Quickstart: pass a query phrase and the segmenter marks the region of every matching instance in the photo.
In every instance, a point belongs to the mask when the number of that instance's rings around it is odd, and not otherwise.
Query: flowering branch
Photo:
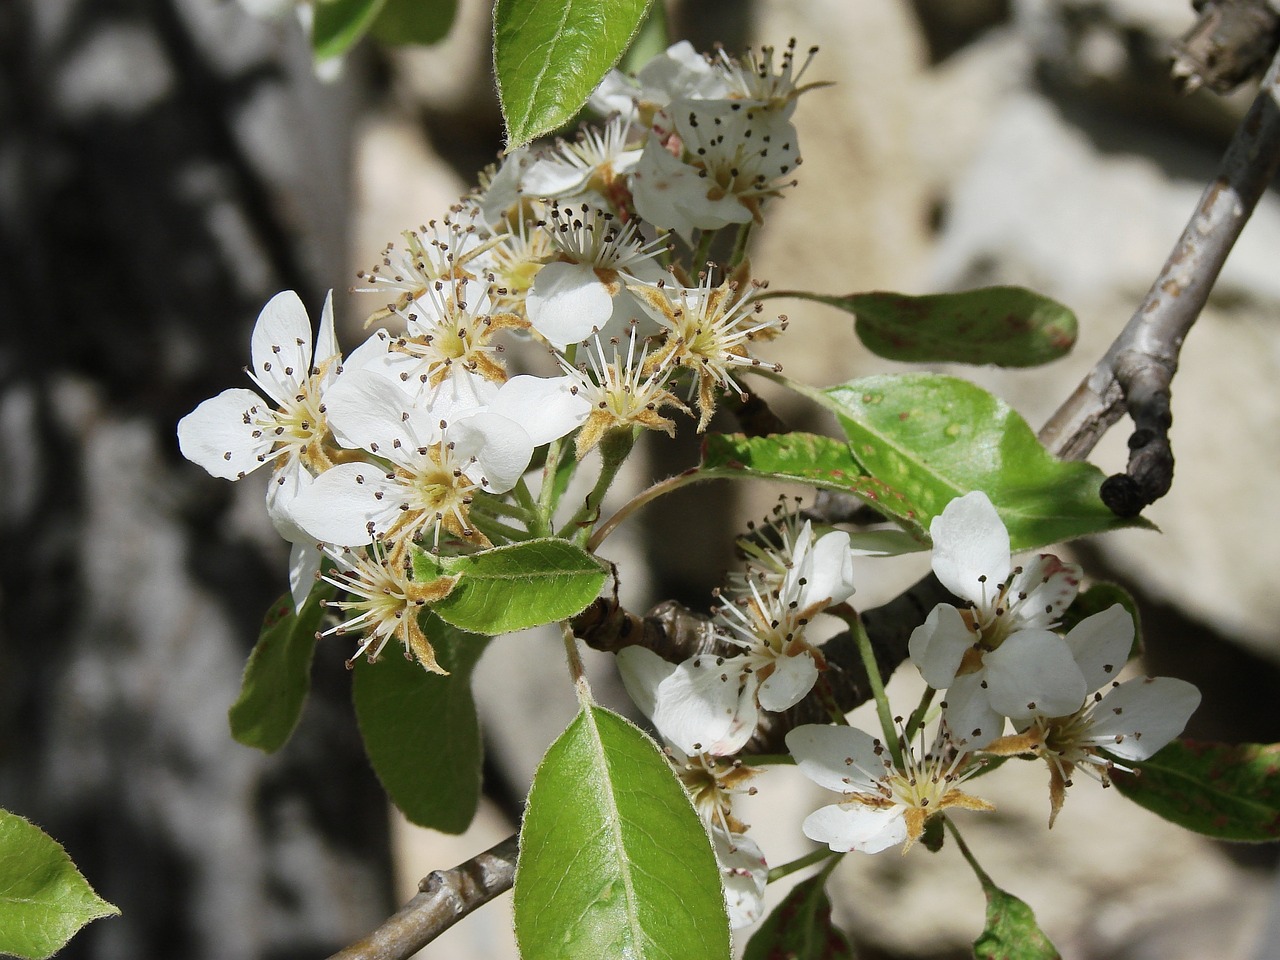
[[[1278,56],[1269,68],[1258,96],[1233,136],[1213,181],[1207,186],[1191,218],[1143,302],[1100,361],[1040,431],[1040,440],[1062,459],[1083,459],[1127,409],[1136,427],[1128,442],[1131,453],[1127,470],[1108,479],[1101,490],[1104,501],[1120,516],[1133,516],[1167,492],[1171,484],[1174,460],[1167,433],[1171,424],[1170,387],[1184,339],[1200,313],[1230,251],[1259,198],[1280,167],[1280,60]]]
[[[405,960],[463,918],[510,888],[514,879],[517,851],[517,836],[513,834],[488,850],[447,871],[433,871],[419,883],[419,893],[399,911],[367,936],[334,954],[329,960]]]

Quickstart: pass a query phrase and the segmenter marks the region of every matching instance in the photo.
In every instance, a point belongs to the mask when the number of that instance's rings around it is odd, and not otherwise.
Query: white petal
[[[820,537],[808,552],[804,563],[792,568],[789,574],[801,567],[805,581],[798,598],[798,609],[806,610],[815,603],[826,599],[829,605],[841,603],[854,593],[853,576],[853,556],[849,547],[849,535],[841,531],[835,531]]]
[[[934,545],[932,567],[940,582],[953,594],[983,606],[1000,582],[1007,578],[1011,567],[1010,541],[1006,528],[986,494],[980,491],[973,491],[950,502],[939,516],[933,519],[930,530]],[[986,576],[986,582],[980,582],[978,578]]]
[[[839,793],[877,793],[876,782],[886,774],[886,751],[877,752],[877,740],[857,727],[806,724],[789,731],[784,740],[802,773],[820,786]]]
[[[736,929],[753,923],[763,915],[763,895],[767,883],[768,867],[762,852],[756,843],[742,834],[730,833],[713,825],[709,829],[715,854],[721,870],[731,927]]]
[[[856,851],[872,854],[904,842],[908,834],[902,808],[898,806],[886,807],[871,807],[855,803],[824,806],[808,816],[802,824],[803,833],[811,839],[827,844],[833,851],[842,852]]]
[[[596,328],[603,328],[613,313],[613,297],[589,264],[556,262],[545,265],[538,273],[526,299],[526,308],[531,325],[554,346],[563,350],[570,344],[585,340]]]
[[[1024,630],[1009,636],[997,650],[985,654],[984,663],[988,697],[992,708],[1017,721],[1035,714],[1051,717],[1071,714],[1080,708],[1088,692],[1083,676],[1064,640],[1056,634],[1039,630]]]
[[[1005,716],[991,707],[987,692],[982,686],[984,674],[980,672],[959,677],[946,692],[944,702],[946,706],[943,717],[954,741],[969,750],[975,750],[985,746],[1004,732]]]
[[[291,510],[295,522],[309,535],[316,540],[341,546],[356,546],[369,543],[375,534],[379,535],[385,532],[400,513],[403,489],[374,465],[362,463],[338,464],[321,474],[308,489],[294,501]]]
[[[1013,581],[1009,593],[1015,596],[1024,592],[1027,597],[1019,602],[1017,610],[1018,621],[1024,627],[1047,628],[1055,623],[1077,595],[1082,571],[1078,565],[1065,563],[1055,556],[1043,554],[1025,563],[1023,573]]]
[[[390,380],[378,374],[374,364],[364,368],[343,373],[325,393],[326,415],[331,429],[340,444],[350,448],[368,450],[403,463],[408,452],[397,454],[397,441],[402,449],[412,450],[421,445],[431,445],[439,440],[440,432],[435,420],[423,411],[414,410],[407,396]]]
[[[363,368],[377,358],[381,358],[387,355],[391,342],[391,338],[384,329],[379,329],[371,335],[345,359],[341,362],[341,368],[345,374]]]
[[[1131,616],[1119,603],[1107,609],[1084,619],[1068,632],[1065,641],[1084,677],[1087,691],[1095,691],[1114,681],[1120,670],[1128,660],[1134,637],[1134,624]]]
[[[297,394],[299,385],[308,375],[312,357],[312,341],[310,321],[300,297],[293,291],[283,291],[272,298],[260,313],[251,337],[252,371],[279,406]]]
[[[583,423],[591,411],[591,403],[579,393],[572,392],[571,387],[574,382],[570,377],[542,378],[522,374],[509,379],[499,390],[497,396],[488,406],[490,412],[500,414],[518,422],[525,430],[536,447],[562,437]]]
[[[451,422],[448,429],[448,439],[454,446],[455,454],[463,458],[476,457],[475,467],[462,471],[479,483],[483,477],[483,487],[487,492],[498,494],[508,492],[519,480],[530,462],[534,446],[527,432],[515,421],[494,413],[482,411]]]
[[[235,480],[259,468],[275,443],[270,436],[261,431],[255,421],[258,416],[271,410],[271,405],[250,389],[234,388],[208,399],[179,421],[177,429],[180,450],[184,457],[202,467],[214,477]]]
[[[653,721],[662,735],[690,755],[702,752],[735,752],[750,736],[749,730],[734,750],[725,750],[726,744],[738,738],[743,724],[738,717],[744,705],[740,696],[747,664],[744,657],[725,659],[703,654],[683,662],[659,685]]]
[[[651,718],[654,714],[658,687],[676,669],[676,665],[665,660],[652,650],[638,645],[627,646],[616,654],[618,669],[624,685],[632,700],[642,713]]]
[[[945,603],[936,605],[923,624],[913,630],[908,643],[909,655],[928,684],[936,689],[949,688],[955,680],[965,653],[973,646],[975,639],[959,612],[954,606]]]
[[[1128,681],[1114,689],[1092,710],[1095,721],[1090,727],[1089,736],[1092,741],[1120,758],[1134,761],[1147,759],[1179,735],[1202,698],[1195,685],[1176,678],[1148,678]]]
[[[317,368],[325,362],[335,357],[340,357],[340,350],[336,336],[333,305],[333,293],[331,289],[326,296],[322,311],[315,348],[313,366]]]
[[[292,513],[292,507],[297,498],[311,486],[313,478],[295,458],[287,462],[278,470],[274,472],[266,494],[266,501],[269,517],[278,533],[290,543],[305,542],[313,540],[298,527]]]
[[[760,706],[767,711],[779,712],[788,709],[805,697],[812,689],[818,677],[819,671],[816,663],[807,650],[793,656],[779,656],[775,661],[775,671],[759,686],[758,697]]]
[[[291,547],[289,573],[291,594],[295,605],[295,609],[300,611],[316,583],[323,555],[313,543],[294,543]]]

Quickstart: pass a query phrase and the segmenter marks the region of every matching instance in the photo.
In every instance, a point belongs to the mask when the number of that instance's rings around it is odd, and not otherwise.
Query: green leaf
[[[986,492],[1008,529],[1013,550],[1024,550],[1093,533],[1134,525],[1136,521],[1117,518],[1102,502],[1097,494],[1105,475],[1090,463],[1058,461],[1041,445],[1026,421],[1003,401],[968,381],[932,373],[870,376],[819,392],[806,393],[838,415],[854,456],[865,472],[898,492],[911,507],[913,517],[924,527],[954,498],[977,489]],[[1136,525],[1151,526],[1139,518]]]
[[[238,743],[272,753],[287,742],[298,722],[310,687],[310,668],[323,609],[322,602],[332,596],[333,588],[325,582],[315,587],[298,614],[288,592],[274,604],[266,616],[257,642],[245,667],[239,697],[229,710],[228,715],[232,736]]]
[[[1077,319],[1071,310],[1051,299],[1020,287],[999,286],[952,293],[917,296],[880,292],[832,296],[793,291],[777,294],[822,302],[856,315],[855,328],[860,339],[873,353],[892,360],[922,362],[954,362],[1019,367],[1037,366],[1055,360],[1069,352],[1077,337]]]
[[[915,518],[913,503],[880,480],[867,476],[851,454],[848,444],[819,435],[795,432],[764,437],[747,437],[741,434],[708,434],[703,442],[702,461],[697,469],[704,479],[765,479],[797,483],[856,495],[888,518],[895,521],[921,540],[927,540],[927,533]]]
[[[381,42],[391,45],[411,44],[432,45],[442,40],[448,35],[456,16],[457,0],[386,0],[370,29],[371,34]]]
[[[314,17],[312,28],[312,51],[317,62],[342,55],[366,33],[380,13],[386,0],[320,0],[313,5]]]
[[[986,901],[985,929],[973,945],[975,957],[979,960],[1060,960],[1060,954],[1038,926],[1031,908],[1018,898],[1000,889],[984,876],[980,876]]]
[[[1132,764],[1139,772],[1135,775],[1115,769],[1110,778],[1124,796],[1165,819],[1196,832],[1222,840],[1257,842],[1280,840],[1280,744],[1226,744],[1177,739],[1146,761]]]
[[[730,953],[729,927],[718,868],[708,837],[684,790],[656,746],[635,725],[600,707],[587,705],[545,754],[535,775],[522,825],[514,894],[515,931],[523,960],[728,960]]]
[[[81,927],[95,919],[121,912],[115,906],[98,897],[74,865],[62,846],[29,821],[8,811],[0,810],[0,953],[26,958],[47,958],[61,949]]]
[[[472,670],[489,642],[489,638],[461,632],[426,612],[420,622],[446,675],[429,672],[394,650],[372,664],[362,657],[354,668],[353,695],[359,728],[372,766],[392,801],[414,824],[456,834],[467,830],[479,804],[483,750],[471,683]]]
[[[508,131],[509,147],[515,147],[566,123],[575,115],[611,67],[616,64],[639,29],[650,0],[497,0],[494,9],[494,63],[500,100]]]
[[[746,947],[742,960],[775,960],[782,957],[791,960],[853,960],[855,953],[847,936],[831,922],[831,903],[825,889],[827,875],[825,871],[796,885],[763,922]]]
[[[568,541],[548,537],[502,546],[465,556],[441,558],[420,550],[414,556],[415,578],[430,580],[443,575],[460,575],[460,579],[448,597],[435,603],[431,608],[443,620],[463,630],[492,635],[516,631],[572,617],[596,599],[607,571],[594,557]]]

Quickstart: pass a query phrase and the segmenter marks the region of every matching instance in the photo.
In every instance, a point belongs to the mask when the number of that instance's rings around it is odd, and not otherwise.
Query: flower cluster
[[[610,74],[594,101],[612,116],[572,141],[513,151],[445,215],[403,233],[359,279],[358,290],[372,295],[371,336],[344,358],[337,343],[331,302],[326,303],[314,349],[311,324],[297,294],[281,293],[264,308],[252,333],[250,378],[259,391],[235,388],[201,404],[178,425],[181,452],[216,476],[236,480],[269,463],[273,469],[268,504],[273,523],[295,547],[290,570],[295,602],[301,607],[326,558],[339,571],[325,576],[354,599],[330,604],[346,618],[328,634],[361,634],[360,652],[375,658],[393,636],[429,670],[440,669],[417,623],[416,607],[448,595],[452,580],[414,581],[411,564],[414,549],[463,552],[534,536],[526,476],[537,449],[573,436],[579,461],[611,433],[676,432],[670,412],[693,413],[675,391],[685,387],[705,431],[722,391],[742,392],[740,370],[770,365],[752,351],[784,329],[785,318],[767,316],[745,257],[746,227],[760,219],[763,198],[777,194],[799,159],[790,115],[801,89],[790,49],[782,58],[703,58],[679,43],[631,78]],[[546,376],[514,375],[505,353],[513,343],[532,339],[554,354]],[[744,228],[728,266],[690,262],[706,255],[716,231],[728,224]]]

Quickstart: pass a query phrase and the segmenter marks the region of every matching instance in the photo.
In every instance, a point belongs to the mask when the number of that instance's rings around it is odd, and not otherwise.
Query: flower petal
[[[555,262],[546,265],[538,272],[526,299],[526,309],[533,328],[557,348],[563,350],[570,344],[582,341],[596,329],[605,327],[613,311],[613,297],[597,276],[591,264]]]
[[[1026,594],[1018,601],[1017,614],[1020,627],[1047,628],[1055,624],[1077,595],[1081,576],[1081,568],[1075,564],[1064,563],[1056,556],[1043,554],[1023,564],[1023,573],[1011,584],[1010,593],[1015,596]]]
[[[335,357],[340,357],[340,350],[336,336],[333,305],[333,292],[331,289],[326,296],[321,315],[315,347],[315,352],[312,365],[316,368]]]
[[[1010,542],[1007,530],[987,495],[980,491],[974,491],[951,501],[932,522],[930,530],[934,545],[932,567],[940,582],[953,594],[983,607],[999,583],[1006,579],[1011,568]]]
[[[776,658],[774,672],[759,685],[758,700],[761,707],[766,710],[778,712],[788,709],[796,704],[808,694],[816,682],[819,674],[818,666],[809,652],[805,650],[795,655],[783,655]]]
[[[944,719],[954,742],[968,750],[975,750],[985,746],[1004,732],[1005,716],[991,706],[987,691],[982,685],[984,674],[980,672],[960,677],[946,690]]]
[[[1068,632],[1065,641],[1084,677],[1087,691],[1095,691],[1113,682],[1128,659],[1134,637],[1134,624],[1131,615],[1118,603],[1107,609],[1084,619]]]
[[[720,866],[731,927],[735,929],[750,925],[763,915],[763,900],[768,874],[767,863],[759,846],[749,838],[740,833],[730,833],[712,824],[709,830],[717,860]]]
[[[299,392],[299,386],[308,374],[312,359],[312,340],[310,320],[301,300],[294,291],[284,291],[277,294],[268,302],[259,315],[251,337],[252,372],[277,405],[283,405]]]
[[[314,539],[335,545],[351,547],[369,543],[375,536],[384,533],[399,515],[404,490],[374,465],[365,463],[338,464],[321,474],[293,503],[290,511],[295,522]]]
[[[1147,759],[1179,735],[1201,700],[1200,692],[1194,685],[1176,678],[1146,678],[1128,681],[1113,689],[1093,710],[1092,716],[1096,718],[1089,731],[1090,740],[1120,758],[1137,761]]]
[[[676,665],[665,660],[652,650],[638,645],[624,647],[616,654],[617,665],[624,685],[632,700],[642,713],[652,718],[654,714],[658,687],[676,669]]]
[[[909,654],[927,684],[937,689],[946,689],[954,683],[964,655],[973,646],[975,639],[958,610],[953,606],[945,603],[936,605],[923,624],[913,630],[908,643]]]
[[[255,392],[242,388],[233,388],[205,401],[178,422],[177,431],[180,450],[184,457],[200,466],[212,475],[223,479],[236,480],[262,466],[275,441],[256,424],[258,416],[270,412],[270,405]]]
[[[749,698],[742,697],[748,664],[744,656],[725,659],[703,654],[683,662],[659,685],[653,719],[656,727],[663,736],[691,756],[703,752],[721,755],[737,751],[750,737],[755,725],[743,732],[749,715],[754,712],[754,684],[748,686]]]
[[[1088,693],[1084,678],[1064,640],[1056,634],[1041,630],[1024,630],[1008,636],[998,649],[985,655],[984,662],[988,697],[992,708],[1017,722],[1036,714],[1048,717],[1064,716],[1079,709]]]
[[[591,403],[584,396],[571,390],[574,380],[569,377],[542,378],[526,375],[520,375],[509,379],[499,390],[497,396],[488,406],[490,412],[500,414],[514,420],[523,427],[536,447],[562,437],[583,423],[591,411]]]
[[[803,823],[802,830],[808,838],[825,843],[834,851],[841,852],[857,851],[865,853],[876,853],[906,841],[907,829],[901,806],[873,807],[855,803],[826,806],[809,815]]]
[[[801,564],[789,571],[788,576],[799,567],[804,582],[799,592],[798,605],[799,610],[806,610],[819,601],[827,600],[827,606],[841,603],[854,593],[853,574],[853,556],[850,550],[849,535],[842,531],[834,531],[820,537],[807,552]]]
[[[482,410],[451,422],[448,429],[448,439],[454,446],[454,453],[461,458],[475,457],[477,469],[464,469],[464,473],[484,486],[487,492],[497,494],[505,493],[514,487],[528,466],[535,447],[528,434],[518,422],[498,414]]]
[[[820,786],[839,793],[856,792],[879,795],[877,782],[887,771],[886,761],[876,739],[858,728],[843,726],[807,724],[794,728],[786,734],[785,742],[802,773]]]

